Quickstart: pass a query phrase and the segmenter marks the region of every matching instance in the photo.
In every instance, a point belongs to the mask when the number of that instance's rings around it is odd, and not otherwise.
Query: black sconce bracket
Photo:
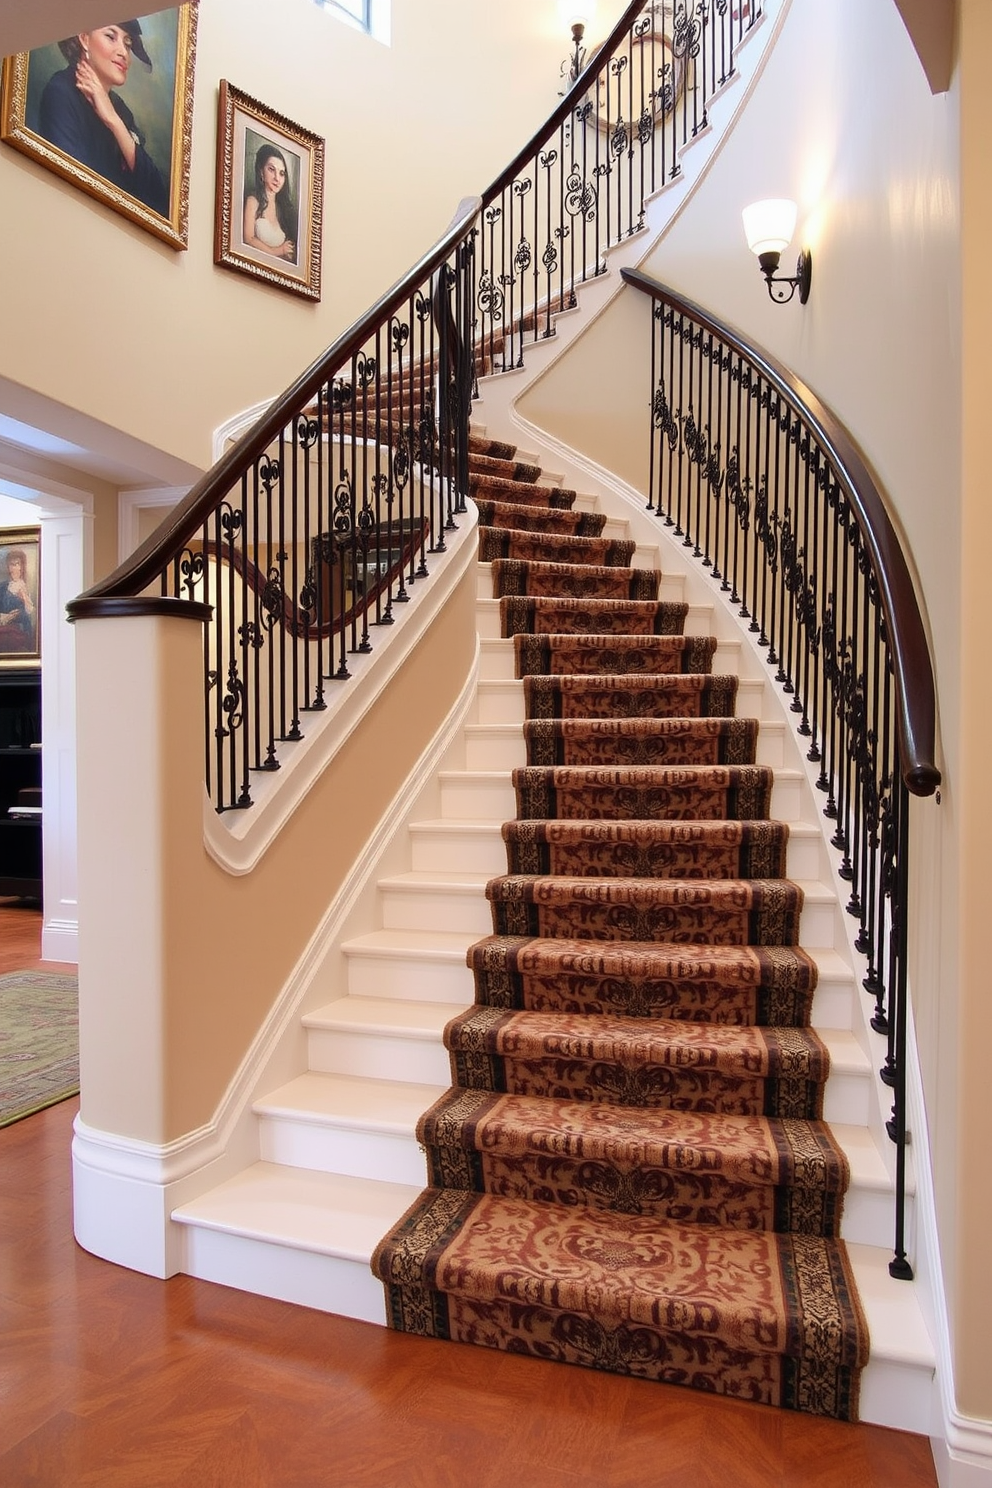
[[[776,251],[762,252],[758,257],[761,270],[765,278],[770,298],[781,305],[790,302],[798,290],[800,303],[805,304],[808,300],[810,292],[812,265],[810,252],[804,249],[799,255],[796,273],[794,277],[778,276],[776,272],[782,255]],[[772,287],[783,286],[779,291]],[[784,292],[787,285],[789,292]]]

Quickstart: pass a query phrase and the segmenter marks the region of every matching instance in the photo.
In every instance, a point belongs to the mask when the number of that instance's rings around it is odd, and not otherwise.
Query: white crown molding
[[[189,487],[171,487],[149,489],[139,488],[122,489],[118,494],[118,562],[123,563],[139,546],[139,512],[149,509],[172,508],[187,494]]]

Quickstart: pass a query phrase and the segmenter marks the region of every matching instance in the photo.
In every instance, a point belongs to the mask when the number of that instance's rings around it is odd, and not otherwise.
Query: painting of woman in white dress
[[[220,126],[218,132],[218,176],[215,262],[314,300],[320,299],[320,263],[323,191],[324,141],[222,81],[220,87]]]

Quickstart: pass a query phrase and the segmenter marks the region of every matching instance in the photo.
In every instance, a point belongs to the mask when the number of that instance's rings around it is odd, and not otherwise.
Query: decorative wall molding
[[[120,490],[118,497],[118,562],[121,563],[135,551],[140,541],[140,513],[145,510],[172,509],[187,493],[187,487],[163,487],[150,489],[137,488]]]

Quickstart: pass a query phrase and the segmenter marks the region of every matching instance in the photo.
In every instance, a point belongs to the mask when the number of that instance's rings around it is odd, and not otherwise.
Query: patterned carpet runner
[[[525,693],[527,764],[513,772],[518,817],[503,826],[508,871],[486,885],[495,932],[469,951],[477,1001],[444,1030],[454,1083],[418,1124],[430,1185],[375,1251],[372,1270],[384,1281],[392,1327],[853,1420],[869,1339],[839,1227],[849,1175],[845,1156],[822,1119],[828,1051],[809,1025],[816,966],[798,944],[803,892],[785,877],[788,827],[769,819],[773,772],[755,763],[757,723],[736,717],[737,678],[712,674],[715,640],[683,634],[687,607],[659,600],[660,573],[633,567],[634,544],[605,538],[602,518],[572,511],[576,493],[541,484],[541,470],[518,462],[514,448],[472,437],[472,491],[480,509],[480,558],[492,564],[493,588]]]

